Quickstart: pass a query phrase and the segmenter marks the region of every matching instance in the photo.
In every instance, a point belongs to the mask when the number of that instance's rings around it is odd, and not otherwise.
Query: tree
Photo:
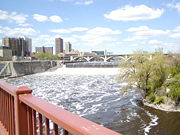
[[[174,100],[175,100],[177,106],[180,102],[180,54],[176,53],[178,54],[172,54],[172,52],[169,56],[169,66],[168,70],[169,76],[169,80],[167,84],[167,86],[170,90],[167,94],[167,96]]]
[[[59,57],[56,55],[52,55],[48,53],[36,53],[35,56],[37,59],[46,60],[57,60]]]
[[[165,80],[166,76],[166,58],[161,51],[158,51],[152,54],[142,51],[136,51],[131,57],[131,59],[127,60],[122,60],[120,64],[124,68],[124,72],[121,73],[118,80],[121,82],[126,82],[129,84],[124,88],[126,89],[132,86],[132,85],[136,85],[139,89],[144,91],[146,96],[153,92],[158,88],[161,87]]]

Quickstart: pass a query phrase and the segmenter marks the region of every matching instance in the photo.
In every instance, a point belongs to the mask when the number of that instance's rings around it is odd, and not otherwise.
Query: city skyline
[[[32,40],[30,38],[24,37],[14,38],[8,37],[4,37],[2,40],[3,45],[7,47],[12,50],[12,54],[10,55],[15,56],[30,56],[32,52],[31,47],[32,49]]]
[[[0,39],[7,36],[10,37],[26,36],[32,39],[33,51],[35,51],[35,47],[42,47],[40,46],[50,47],[55,45],[55,38],[60,37],[66,42],[70,42],[73,44],[73,48],[80,51],[107,50],[116,54],[119,53],[121,54],[132,53],[137,50],[141,49],[152,52],[158,47],[163,48],[165,52],[171,51],[174,52],[180,50],[180,3],[176,0],[169,0],[165,1],[161,0],[126,0],[128,1],[120,0],[111,1],[97,0],[42,0],[36,1],[32,0],[25,3],[21,0],[14,1],[2,0],[0,7]]]

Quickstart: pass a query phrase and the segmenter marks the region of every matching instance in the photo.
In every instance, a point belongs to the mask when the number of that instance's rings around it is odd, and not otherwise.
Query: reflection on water
[[[9,79],[7,81],[17,86],[27,86],[33,89],[33,94],[61,107],[75,113],[79,115],[111,129],[126,135],[142,135],[146,134],[151,135],[157,134],[168,135],[180,135],[180,113],[168,113],[137,105],[136,101],[140,96],[137,92],[132,89],[126,93],[120,93],[122,86],[127,84],[118,84],[116,80],[117,75],[120,71],[115,68],[105,68],[101,69],[91,68],[86,69],[86,68],[75,69],[71,68],[64,68],[51,72],[41,73],[22,77]]]

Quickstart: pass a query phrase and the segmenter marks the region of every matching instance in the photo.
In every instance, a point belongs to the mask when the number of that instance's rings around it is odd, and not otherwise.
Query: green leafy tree
[[[132,86],[132,85],[136,85],[139,89],[144,91],[146,95],[146,96],[152,92],[153,92],[162,85],[165,80],[166,76],[166,71],[165,73],[166,67],[166,58],[161,51],[157,51],[156,53],[151,54],[147,52],[142,51],[138,51],[134,53],[129,60],[122,60],[121,63],[121,67],[124,67],[124,72],[122,72],[119,76],[119,81],[122,82],[127,82],[128,84],[126,88],[125,89]]]
[[[48,53],[36,53],[35,56],[37,59],[44,60],[58,60],[59,57],[56,55],[52,55]]]
[[[135,85],[141,90],[145,92],[145,96],[147,100],[155,104],[158,104],[164,102],[164,97],[166,96],[170,98],[175,101],[175,102],[177,106],[180,102],[180,54],[172,54],[164,55],[161,50],[157,50],[155,53],[151,54],[147,52],[142,51],[138,51],[133,54],[130,59],[125,59],[121,61],[121,69],[123,66],[124,70],[124,71],[121,72],[119,76],[119,81],[122,82],[126,82],[129,84],[123,89],[127,89],[133,85]],[[166,89],[169,88],[168,92],[167,93]]]
[[[180,54],[170,54],[169,57],[169,67],[167,71],[168,71],[169,75],[168,87],[170,90],[167,95],[172,99],[175,100],[176,104],[178,105],[180,102]]]

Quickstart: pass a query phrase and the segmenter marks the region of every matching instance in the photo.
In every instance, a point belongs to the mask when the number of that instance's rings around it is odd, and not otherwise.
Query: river
[[[46,100],[51,103],[59,106],[72,112],[88,119],[122,134],[127,135],[180,135],[180,113],[176,112],[165,112],[157,110],[144,106],[138,105],[136,101],[141,97],[139,93],[132,88],[126,92],[121,92],[122,88],[127,83],[117,83],[117,75],[123,71],[116,68],[60,68],[55,71],[40,73],[16,78],[6,79],[5,80],[10,83],[17,86],[27,86],[33,89],[33,94],[37,96]]]

